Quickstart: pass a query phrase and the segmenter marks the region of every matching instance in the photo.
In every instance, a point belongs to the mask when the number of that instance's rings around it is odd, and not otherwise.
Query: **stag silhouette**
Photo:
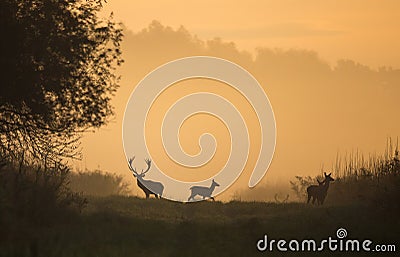
[[[319,205],[323,205],[324,201],[326,197],[330,182],[334,181],[335,180],[331,177],[331,173],[327,175],[324,171],[324,173],[325,179],[321,182],[317,179],[319,185],[312,185],[307,188],[307,192],[308,196],[307,203],[309,203],[311,198],[312,198],[312,204],[314,204],[316,199],[318,204]]]
[[[146,165],[147,163],[147,168],[146,170],[139,173],[136,170],[132,165],[133,161],[134,161],[135,157],[128,159],[128,166],[131,171],[132,171],[133,175],[137,180],[137,183],[138,187],[142,189],[146,196],[146,200],[152,194],[157,198],[161,197],[163,193],[164,187],[162,183],[144,179],[145,175],[149,170],[151,165],[151,160],[149,159],[145,159]]]
[[[216,186],[221,186],[213,179],[210,187],[197,186],[193,186],[190,188],[191,192],[191,194],[189,198],[188,197],[188,201],[193,200],[196,195],[202,196],[204,200],[207,197],[215,201],[215,200],[211,195],[213,192]]]

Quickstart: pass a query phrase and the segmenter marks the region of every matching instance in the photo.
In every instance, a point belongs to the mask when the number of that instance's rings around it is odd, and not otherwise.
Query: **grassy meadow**
[[[400,231],[399,204],[395,197],[384,198],[388,201],[368,201],[334,203],[335,195],[331,195],[324,206],[313,206],[302,203],[242,202],[234,201],[225,203],[219,202],[203,202],[186,204],[154,199],[145,200],[141,198],[124,196],[88,197],[86,206],[80,214],[73,212],[59,214],[58,218],[30,223],[19,223],[2,229],[0,248],[0,256],[254,256],[260,254],[256,248],[256,242],[266,234],[271,238],[298,239],[312,238],[316,240],[335,235],[337,229],[341,227],[346,228],[350,238],[368,238],[377,243],[394,243],[399,246],[398,232]],[[400,177],[395,176],[397,187],[388,189],[399,196]],[[332,183],[332,193],[340,198],[343,188],[336,188]],[[280,252],[267,252],[267,256],[283,256]],[[329,256],[333,253],[327,252],[322,255]],[[337,251],[333,256],[342,256]],[[366,256],[373,256],[370,252]]]
[[[71,214],[60,221],[56,219],[47,224],[20,224],[16,227],[8,228],[9,236],[2,234],[0,256],[253,256],[259,254],[256,249],[256,242],[266,234],[271,238],[300,239],[310,238],[319,239],[335,235],[337,229],[341,227],[346,228],[351,238],[368,238],[379,243],[399,243],[398,234],[400,227],[398,205],[395,209],[377,208],[363,204],[327,205],[322,207],[308,206],[303,203],[289,203],[285,204],[254,202],[207,202],[184,204],[154,199],[146,200],[137,198],[120,196],[88,198],[88,207],[79,215]],[[267,256],[282,256],[282,252],[267,253]],[[330,256],[329,251],[325,256]],[[340,256],[339,252],[334,256]]]
[[[340,228],[346,228],[349,239],[370,239],[375,244],[394,244],[398,249],[400,241],[398,235],[400,228],[400,178],[397,147],[391,155],[364,159],[357,155],[338,158],[334,172],[335,181],[331,183],[324,206],[306,204],[304,196],[305,188],[316,180],[309,177],[296,177],[291,183],[293,191],[300,200],[262,202],[233,200],[228,202],[210,201],[191,203],[179,203],[161,199],[145,199],[126,195],[127,185],[119,176],[96,171],[91,173],[61,173],[57,175],[57,170],[51,170],[44,177],[30,167],[23,169],[1,168],[0,193],[0,256],[174,256],[296,256],[300,254],[306,256],[346,256],[353,255],[372,256],[391,255],[392,253],[362,252],[291,252],[283,253],[276,250],[272,252],[259,252],[255,244],[266,234],[271,239],[300,240],[313,238],[317,242],[328,237],[336,238],[336,231]],[[102,192],[96,192],[94,188],[103,188]]]

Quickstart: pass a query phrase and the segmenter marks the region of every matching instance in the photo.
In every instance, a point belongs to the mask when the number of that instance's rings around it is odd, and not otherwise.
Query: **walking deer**
[[[331,177],[331,173],[327,175],[324,171],[325,180],[321,182],[317,180],[319,185],[312,185],[307,188],[307,190],[308,198],[307,203],[309,203],[311,198],[312,198],[312,204],[314,204],[316,199],[319,205],[323,205],[324,201],[326,197],[330,182],[334,181],[335,180]]]
[[[161,182],[157,182],[150,180],[146,180],[144,179],[145,175],[149,170],[151,165],[151,160],[149,159],[145,159],[146,165],[147,163],[147,168],[146,170],[139,173],[136,170],[132,165],[133,161],[134,161],[135,157],[128,159],[128,166],[131,171],[132,171],[133,175],[137,180],[137,183],[138,187],[142,189],[146,196],[146,200],[152,194],[157,198],[161,197],[163,193],[164,187]]]
[[[193,186],[190,188],[191,192],[191,194],[189,198],[188,197],[188,201],[193,200],[196,195],[202,196],[204,200],[207,197],[215,201],[215,200],[211,195],[213,192],[216,186],[221,186],[213,179],[210,187],[197,186]]]

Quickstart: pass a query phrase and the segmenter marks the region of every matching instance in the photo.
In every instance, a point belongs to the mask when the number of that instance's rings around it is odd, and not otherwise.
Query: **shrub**
[[[27,165],[20,163],[16,165],[12,163],[8,163],[0,169],[0,225],[12,228],[17,227],[24,223],[34,225],[49,224],[65,217],[74,212],[81,211],[87,201],[79,194],[72,192],[68,187],[66,178],[69,172],[69,167],[59,163],[51,167],[43,168],[39,166]]]
[[[81,192],[86,195],[98,196],[119,195],[125,195],[129,193],[128,183],[124,182],[122,176],[98,170],[94,170],[96,171],[74,172],[69,174],[69,185],[72,191],[77,192]]]

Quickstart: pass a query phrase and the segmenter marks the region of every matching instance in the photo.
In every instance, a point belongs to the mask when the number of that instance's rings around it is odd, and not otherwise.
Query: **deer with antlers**
[[[132,171],[133,175],[137,180],[137,183],[138,187],[142,189],[146,196],[146,200],[152,194],[157,198],[161,197],[163,193],[164,187],[162,183],[150,180],[146,180],[144,179],[145,175],[150,169],[151,164],[151,160],[149,159],[145,159],[145,161],[147,165],[147,168],[144,172],[142,168],[141,174],[140,172],[139,174],[133,166],[132,167],[133,160],[134,162],[135,157],[128,159],[128,166],[131,171]]]
[[[314,204],[316,199],[319,205],[323,205],[325,199],[327,195],[327,190],[328,192],[330,182],[334,181],[335,180],[331,177],[331,173],[327,175],[324,171],[324,173],[325,179],[321,182],[317,179],[319,185],[312,185],[307,188],[307,190],[308,198],[307,203],[309,203],[311,198],[312,198],[312,204]]]

